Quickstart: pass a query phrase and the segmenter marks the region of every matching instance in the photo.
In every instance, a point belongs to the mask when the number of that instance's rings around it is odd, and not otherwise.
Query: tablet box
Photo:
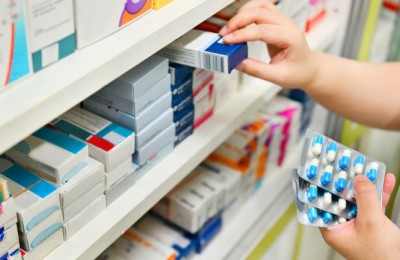
[[[85,108],[93,112],[114,122],[134,131],[135,133],[140,134],[142,130],[161,114],[170,108],[171,108],[171,92],[167,92],[161,97],[156,101],[146,108],[139,116],[135,117],[123,112],[113,108],[108,107],[92,100],[85,100],[83,103]]]
[[[189,109],[193,107],[193,97],[191,92],[190,92],[185,96],[182,95],[177,101],[176,99],[175,105],[174,103],[172,107],[175,115],[185,110]]]
[[[215,73],[215,90],[216,94],[215,95],[216,99],[215,104],[216,102],[216,107],[219,107],[227,102],[235,93],[239,86],[239,73],[237,70],[233,70],[231,74],[227,75],[222,73]]]
[[[17,218],[16,207],[15,202],[13,197],[10,197],[8,200],[1,203],[2,214],[0,214],[0,227],[5,227],[3,228],[8,229],[17,223]]]
[[[105,176],[105,189],[107,190],[113,185],[119,181],[120,179],[129,174],[133,172],[132,165],[132,157],[130,156],[123,161],[117,169],[110,173],[106,173]]]
[[[77,45],[79,49],[87,46],[117,31],[151,10],[153,4],[151,0],[128,1],[124,0],[109,1],[105,0],[88,0],[82,1],[78,0],[74,0],[74,5],[77,40]]]
[[[141,148],[133,155],[133,162],[138,165],[142,165],[148,161],[148,160],[169,143],[174,141],[175,135],[175,125],[173,122],[171,125],[164,130],[157,136],[152,139]]]
[[[247,43],[234,44],[232,45],[224,44],[222,39],[218,33],[207,32],[198,30],[191,30],[158,52],[161,55],[167,58],[172,62],[199,68],[226,73],[230,73],[238,64],[248,57],[248,52]]]
[[[168,74],[153,86],[149,87],[149,88],[145,93],[138,97],[135,96],[133,100],[125,98],[122,98],[113,94],[108,91],[101,91],[101,90],[90,97],[88,97],[96,102],[115,108],[133,116],[137,116],[143,112],[146,108],[154,102],[160,97],[164,94],[170,91],[170,75]],[[114,93],[119,91],[119,87],[115,84],[112,88],[113,92]]]
[[[193,101],[195,110],[194,115],[194,128],[197,128],[209,118],[211,117],[214,111],[215,99],[215,97],[214,84],[211,82],[206,85],[198,90],[198,92],[194,93],[194,96]]]
[[[169,65],[169,72],[171,76],[171,91],[183,84],[187,79],[192,77],[192,75],[194,68],[189,66],[179,64],[170,62]]]
[[[61,206],[62,208],[66,208],[74,202],[78,200],[87,193],[86,192],[92,188],[100,182],[104,182],[103,181],[105,177],[104,172],[104,166],[99,162],[89,157],[89,164],[84,168],[80,171],[63,186],[59,189]]]
[[[4,259],[21,260],[23,260],[22,259],[19,242],[17,242],[17,243],[10,247],[6,251],[1,254],[1,257]],[[17,235],[17,241],[18,239],[18,233]]]
[[[194,105],[192,105],[185,110],[178,113],[174,114],[174,121],[176,128],[176,132],[178,133],[182,131],[184,129],[188,127],[186,126],[193,125],[194,123]]]
[[[188,127],[184,129],[177,133],[176,133],[174,145],[175,145],[175,148],[178,145],[188,137],[193,134],[193,129],[194,131],[193,125],[189,125]]]
[[[218,233],[222,228],[223,221],[220,215],[218,215],[208,220],[207,222],[201,229],[198,233],[194,235],[189,237],[197,242],[195,247],[196,253],[201,254],[202,252],[205,248],[212,240]]]
[[[153,0],[153,9],[157,10],[163,7],[173,1],[171,0]]]
[[[96,199],[92,202],[77,215],[74,217],[69,221],[63,225],[63,228],[64,240],[68,240],[71,237],[78,231],[87,224],[106,208],[106,202],[105,195],[101,195],[100,197]]]
[[[73,5],[72,0],[57,1],[51,0],[24,0],[24,5],[27,25],[29,48],[32,54],[33,71],[36,72],[49,65],[73,53],[76,49],[75,40]]]
[[[23,78],[31,73],[30,62],[30,55],[28,51],[28,47],[26,27],[25,23],[26,17],[24,17],[23,8],[23,0],[16,0],[12,1],[0,1],[0,92],[4,90],[9,89],[9,85]]]
[[[66,223],[76,216],[86,207],[97,198],[101,196],[105,191],[104,182],[102,181],[95,186],[91,189],[89,190],[82,196],[77,200],[67,207],[62,210],[63,219],[63,223]]]
[[[21,250],[21,256],[22,254],[24,260],[33,260],[42,259],[49,253],[58,246],[62,244],[64,242],[62,229],[60,228],[52,234],[44,239],[42,243],[41,243],[35,248],[29,251],[25,250]]]
[[[15,247],[16,244],[19,248],[19,240],[17,226],[13,225],[7,229],[5,227],[1,227],[0,230],[0,239],[1,237],[0,244],[0,256],[4,257],[3,256],[11,250],[8,249]]]
[[[57,211],[48,216],[45,220],[39,223],[35,228],[28,232],[22,232],[19,229],[19,235],[21,246],[23,249],[28,251],[37,248],[46,238],[50,236],[58,230],[61,230],[63,225],[62,218],[61,210],[57,210]]]
[[[107,207],[126,191],[135,184],[135,173],[130,173],[121,179],[116,183],[108,189],[105,191],[106,201]]]
[[[178,104],[176,103],[179,103],[181,99],[188,96],[192,96],[193,92],[192,82],[192,78],[191,73],[184,82],[180,85],[179,86],[171,87],[172,97],[172,105],[174,106]]]
[[[9,199],[10,197],[10,193],[8,189],[7,181],[5,179],[1,178],[0,179],[0,203],[1,203]]]
[[[79,107],[74,107],[53,121],[51,124],[54,128],[83,141],[87,142],[89,149],[89,153],[91,157],[103,163],[107,173],[115,169],[123,159],[128,157],[134,153],[135,134],[130,130],[116,124],[100,117]]]
[[[38,177],[32,173],[4,158],[0,158],[0,176],[7,180],[11,194],[14,194],[14,198],[18,219],[18,226],[20,231],[25,232],[29,232],[35,229],[40,223],[45,222],[50,215],[57,215],[61,218],[60,222],[62,222],[62,214],[56,214],[60,209],[59,193],[56,187]]]
[[[214,82],[214,72],[202,69],[196,68],[198,69],[193,70],[192,76],[192,80],[193,96],[196,96],[198,92],[206,86],[213,82]]]
[[[34,172],[41,177],[55,185],[59,186],[63,185],[78,172],[88,164],[88,147],[86,143],[49,128],[43,127],[9,150],[5,153],[7,156],[20,165]]]
[[[168,75],[168,59],[165,58],[158,55],[153,55],[112,82],[100,90],[101,93],[114,95],[120,98],[132,101],[136,101],[143,95]]]

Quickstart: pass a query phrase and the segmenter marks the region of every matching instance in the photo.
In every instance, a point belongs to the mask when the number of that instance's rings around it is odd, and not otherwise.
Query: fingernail
[[[233,34],[228,34],[223,37],[223,38],[225,42],[228,41],[232,41],[234,37],[233,38]]]
[[[219,34],[223,36],[226,32],[227,34],[227,27],[225,26],[222,28],[221,29],[219,32]]]

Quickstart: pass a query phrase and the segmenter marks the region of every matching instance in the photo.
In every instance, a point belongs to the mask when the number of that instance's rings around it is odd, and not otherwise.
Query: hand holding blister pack
[[[342,223],[354,218],[357,216],[357,207],[354,195],[353,180],[357,175],[364,175],[374,184],[380,201],[382,201],[383,186],[386,168],[384,164],[364,155],[337,142],[327,137],[308,129],[306,135],[298,168],[293,170],[292,175],[293,187],[294,189],[299,221],[303,224],[323,227],[327,227]]]

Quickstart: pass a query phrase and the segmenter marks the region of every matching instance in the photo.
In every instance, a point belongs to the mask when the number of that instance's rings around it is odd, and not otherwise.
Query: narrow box
[[[9,228],[17,223],[17,220],[16,205],[13,197],[12,197],[8,199],[8,200],[1,203],[2,212],[4,213],[0,214],[0,227],[5,227],[3,228],[8,229]]]
[[[135,184],[135,173],[130,173],[121,179],[116,183],[108,189],[105,191],[106,201],[107,206],[108,206],[124,193],[126,191]]]
[[[105,189],[107,190],[113,185],[119,181],[120,179],[129,174],[133,172],[132,165],[132,157],[130,156],[123,161],[117,169],[110,173],[106,173],[105,176]]]
[[[2,257],[9,252],[9,249],[14,247],[17,245],[19,248],[19,240],[17,226],[13,224],[10,228],[6,229],[3,227],[0,228],[0,239],[1,237],[0,244],[0,254]]]
[[[45,127],[43,127],[9,150],[5,153],[7,156],[20,165],[32,171],[44,179],[58,186],[62,186],[71,178],[88,164],[88,148],[87,144],[83,142],[59,132]]]
[[[117,168],[124,158],[128,157],[134,153],[135,134],[130,130],[118,125],[79,107],[75,107],[65,113],[51,123],[54,128],[83,141],[87,142],[90,156],[104,164],[106,172],[109,172]]]
[[[176,128],[176,133],[180,133],[183,129],[185,129],[189,126],[193,126],[194,122],[194,106],[192,105],[191,107],[186,110],[176,114],[174,114],[174,121]]]
[[[182,142],[188,137],[193,134],[193,125],[188,125],[187,128],[183,129],[179,132],[176,133],[174,145],[176,146],[180,144]]]
[[[21,250],[21,256],[22,254],[24,260],[33,260],[42,259],[49,253],[58,246],[64,242],[62,229],[58,229],[58,230],[49,236],[45,238],[44,239],[42,243],[40,244],[35,248],[29,251],[25,250]]]
[[[190,74],[189,77],[180,85],[175,87],[171,87],[172,97],[172,105],[174,106],[178,103],[179,103],[181,99],[187,96],[192,96],[193,92],[192,81],[192,77]]]
[[[193,101],[195,110],[194,115],[194,127],[197,128],[213,115],[215,102],[215,97],[214,84],[211,82],[199,89],[197,93],[194,93]]]
[[[187,110],[189,108],[193,107],[193,100],[192,92],[190,92],[186,94],[181,96],[175,103],[173,101],[173,105],[172,107],[175,114],[182,112],[183,110]]]
[[[189,66],[179,64],[170,62],[169,65],[169,72],[171,76],[171,88],[172,92],[176,87],[178,87],[184,83],[187,79],[193,77],[190,75],[192,75],[194,68]]]
[[[10,198],[10,193],[8,189],[7,181],[4,179],[0,178],[0,203],[2,203]]]

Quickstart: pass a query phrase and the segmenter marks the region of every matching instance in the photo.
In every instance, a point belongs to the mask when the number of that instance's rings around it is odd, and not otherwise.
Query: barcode
[[[214,55],[216,54],[203,53],[203,59],[204,69],[225,73],[224,66],[224,59],[222,56]]]

